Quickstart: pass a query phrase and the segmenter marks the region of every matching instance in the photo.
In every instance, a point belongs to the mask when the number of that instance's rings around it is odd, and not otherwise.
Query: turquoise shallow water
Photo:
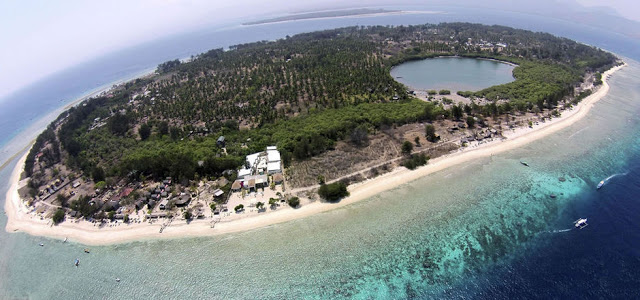
[[[640,152],[638,135],[640,103],[640,66],[632,61],[630,66],[615,74],[612,80],[610,93],[596,105],[586,118],[556,134],[513,151],[447,169],[359,203],[304,219],[241,233],[210,237],[139,242],[92,248],[91,254],[81,253],[84,246],[20,234],[0,234],[0,256],[12,258],[0,260],[0,289],[2,298],[61,298],[72,299],[119,298],[318,298],[360,298],[465,297],[490,296],[491,286],[518,275],[496,270],[509,269],[539,249],[552,249],[557,240],[583,234],[587,231],[563,231],[572,227],[572,221],[583,216],[593,204],[595,183],[611,174],[629,172],[629,160]],[[531,165],[528,169],[519,164],[520,159],[526,159]],[[76,257],[81,259],[80,268],[71,266]],[[5,168],[0,176],[5,179],[8,174]],[[617,187],[613,180],[607,187]],[[569,245],[566,251],[577,251]],[[560,175],[568,180],[559,182]],[[36,246],[43,241],[46,247]]]
[[[630,67],[613,76],[611,93],[597,104],[587,118],[553,136],[515,150],[437,173],[365,201],[313,217],[246,232],[214,237],[140,242],[93,248],[90,255],[81,251],[86,246],[0,231],[0,299],[110,299],[152,298],[163,299],[204,298],[226,299],[287,298],[498,298],[507,299],[530,298],[635,298],[640,292],[640,235],[636,224],[640,216],[640,117],[640,67],[633,61]],[[37,133],[17,131],[73,97],[118,78],[122,78],[165,60],[187,56],[202,50],[262,39],[280,38],[288,34],[351,25],[468,21],[490,24],[496,23],[555,33],[638,58],[638,42],[598,30],[538,16],[471,9],[446,9],[447,14],[394,16],[306,21],[240,28],[215,35],[210,30],[151,44],[141,51],[114,54],[110,60],[96,61],[93,67],[75,71],[71,77],[61,77],[3,105],[2,145],[15,135],[21,140],[10,144],[17,151]],[[5,194],[12,165],[0,170],[0,203]],[[591,225],[582,231],[567,230],[578,217],[588,217]],[[612,174],[626,174],[612,178],[601,192],[594,192],[595,183]],[[70,88],[73,82],[76,86],[67,95],[50,87]],[[526,159],[532,166],[524,169],[517,161]],[[79,269],[71,266],[77,257],[82,261]],[[3,159],[16,152],[8,150],[0,154]],[[24,115],[25,103],[34,106]],[[0,227],[5,227],[6,217],[1,216]],[[568,179],[563,184],[557,180],[560,175]],[[550,192],[559,195],[555,200],[549,197]],[[144,66],[136,65],[144,57]]]
[[[406,62],[394,67],[391,71],[391,75],[400,82],[412,88],[422,90],[433,89],[437,90],[444,89],[448,89],[452,91],[475,91],[492,86],[507,83],[515,80],[512,75],[514,66],[496,61],[481,59],[454,57],[442,57]]]

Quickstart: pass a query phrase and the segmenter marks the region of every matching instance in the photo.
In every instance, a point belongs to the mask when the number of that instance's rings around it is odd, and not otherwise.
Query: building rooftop
[[[255,166],[257,161],[260,154],[261,153],[255,153],[246,156],[246,160],[250,166],[251,167]]]
[[[237,180],[235,181],[234,181],[231,187],[231,189],[236,190],[240,189],[242,186],[242,182],[241,180]]]
[[[191,200],[189,196],[187,195],[183,195],[179,197],[178,198],[175,203],[177,204],[175,205],[183,205],[187,203]]]
[[[255,183],[258,184],[264,184],[268,182],[268,178],[267,175],[259,175],[255,176]]]
[[[282,173],[277,173],[273,175],[273,178],[272,176],[274,182],[280,182],[284,181],[284,177],[283,177]]]
[[[270,172],[277,172],[281,171],[281,165],[280,161],[275,161],[277,162],[269,162],[267,167],[267,171]]]
[[[281,160],[280,153],[278,150],[268,150],[267,153],[268,162],[270,163],[273,162],[278,162]]]
[[[243,168],[238,171],[238,178],[243,178],[243,177],[251,175],[251,171],[252,170],[248,169]]]

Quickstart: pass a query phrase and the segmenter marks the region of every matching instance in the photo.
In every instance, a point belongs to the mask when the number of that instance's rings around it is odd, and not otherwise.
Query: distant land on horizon
[[[637,41],[640,40],[640,22],[620,15],[615,9],[604,5],[598,6],[585,6],[574,0],[527,0],[519,1],[497,0],[465,0],[453,2],[446,0],[431,0],[427,3],[422,0],[404,0],[390,4],[388,0],[370,0],[365,6],[371,7],[380,6],[396,6],[400,7],[410,5],[428,6],[440,10],[446,7],[456,7],[480,9],[498,10],[543,16],[582,24],[615,32],[631,38]],[[290,16],[324,11],[355,10],[353,3],[333,3],[322,6],[317,6],[312,10],[296,11]]]
[[[339,10],[318,11],[306,13],[300,13],[273,18],[259,20],[257,21],[242,23],[242,25],[253,25],[264,24],[288,21],[311,19],[324,18],[330,18],[365,15],[369,15],[391,13],[399,13],[403,11],[399,10],[375,9],[365,8],[361,8],[357,9]]]

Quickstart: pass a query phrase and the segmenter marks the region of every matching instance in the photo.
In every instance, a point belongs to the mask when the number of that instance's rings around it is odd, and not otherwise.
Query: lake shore
[[[69,220],[55,226],[51,224],[51,220],[46,218],[42,219],[31,212],[19,195],[18,190],[26,184],[28,179],[19,180],[27,153],[18,161],[11,176],[11,185],[6,195],[5,210],[8,218],[6,232],[23,232],[33,235],[61,239],[67,238],[72,241],[90,245],[103,245],[150,239],[180,238],[184,237],[209,236],[251,230],[310,216],[336,209],[371,197],[438,171],[466,162],[504,152],[540,139],[569,126],[586,116],[595,103],[607,94],[609,90],[608,80],[610,75],[626,65],[621,65],[603,73],[603,85],[574,107],[563,111],[561,116],[535,126],[518,128],[503,133],[504,139],[463,147],[458,151],[430,160],[428,164],[413,171],[403,168],[397,168],[390,172],[375,178],[350,186],[349,190],[351,195],[338,203],[308,202],[296,209],[285,207],[266,213],[250,213],[234,214],[213,224],[211,220],[196,220],[189,223],[178,219],[166,228],[161,222],[150,224],[146,222],[128,224],[120,223],[114,225],[100,226],[84,221],[76,223]]]

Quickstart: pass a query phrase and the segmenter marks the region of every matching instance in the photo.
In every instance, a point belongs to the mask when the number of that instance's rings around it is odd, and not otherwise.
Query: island
[[[256,21],[243,23],[242,25],[255,25],[282,22],[313,19],[326,18],[352,17],[359,16],[372,16],[377,15],[402,13],[402,11],[396,10],[381,9],[361,8],[356,9],[334,10],[292,14],[285,16],[260,20]]]
[[[64,112],[44,130],[14,171],[5,209],[9,217],[6,230],[75,240],[87,244],[105,244],[148,238],[199,236],[246,230],[308,216],[353,203],[444,168],[511,149],[548,135],[580,119],[608,91],[607,78],[625,64],[611,53],[564,38],[506,27],[463,23],[447,23],[435,25],[350,27],[302,34],[270,42],[264,41],[211,50],[185,61],[175,60],[160,64],[154,74],[121,84]],[[409,61],[441,57],[459,57],[495,60],[513,65],[514,81],[474,91],[415,91],[395,80],[390,74],[391,68]]]

